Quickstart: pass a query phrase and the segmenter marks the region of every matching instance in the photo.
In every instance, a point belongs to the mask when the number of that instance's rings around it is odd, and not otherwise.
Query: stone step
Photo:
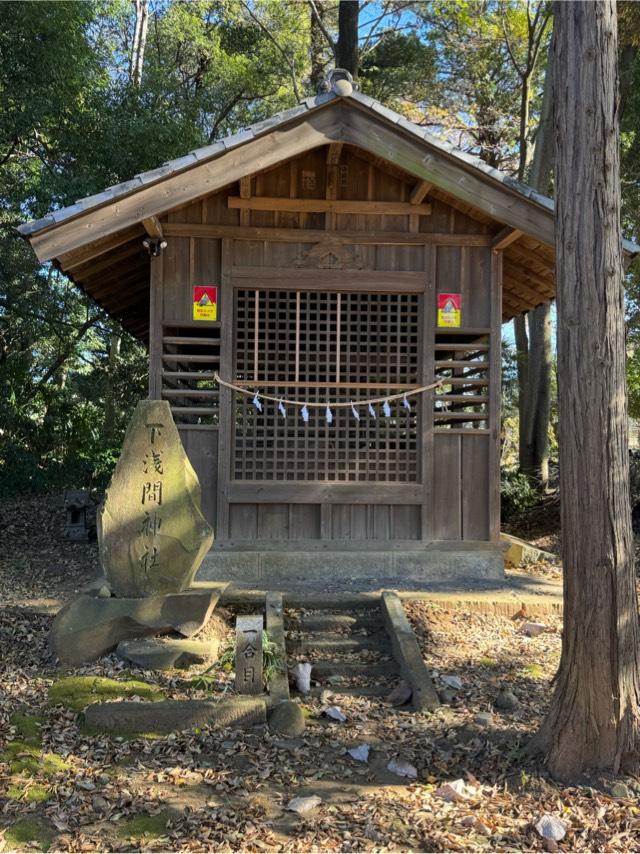
[[[334,696],[363,697],[378,697],[387,696],[391,691],[393,686],[386,684],[380,685],[354,686],[314,686],[308,694],[314,697],[320,697],[322,693],[328,691]]]
[[[287,638],[287,652],[291,655],[302,655],[306,653],[332,653],[345,653],[372,650],[388,652],[385,648],[384,638],[368,637],[344,637],[337,635],[333,637]]]
[[[340,676],[351,677],[364,676],[368,677],[397,675],[397,666],[394,661],[373,663],[367,662],[349,663],[329,660],[311,661],[313,666],[312,675],[312,680],[317,677]]]
[[[383,626],[382,616],[378,613],[366,612],[356,615],[324,613],[320,612],[313,614],[303,614],[298,621],[289,621],[287,625],[290,628],[295,628],[305,632],[351,630],[363,628],[374,630],[382,630]]]
[[[117,656],[123,660],[131,662],[146,670],[169,670],[173,668],[186,667],[195,663],[203,663],[210,661],[218,656],[220,644],[218,640],[202,641],[196,641],[188,639],[164,639],[148,638],[150,639],[130,640],[120,642],[116,649]]]

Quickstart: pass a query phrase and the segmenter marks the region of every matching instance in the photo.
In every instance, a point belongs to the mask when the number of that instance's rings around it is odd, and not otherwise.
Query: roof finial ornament
[[[354,81],[350,72],[345,69],[336,68],[329,71],[319,87],[319,94],[332,92],[341,97],[348,97],[354,89],[356,90],[360,87]]]

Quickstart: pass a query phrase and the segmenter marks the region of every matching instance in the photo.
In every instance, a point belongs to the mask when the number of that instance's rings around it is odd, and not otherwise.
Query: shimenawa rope
[[[257,390],[261,383],[255,382],[253,390],[235,385],[222,379],[217,372],[214,372],[214,379],[220,385],[250,397],[258,395],[261,400],[269,400],[279,404],[284,404],[293,406],[304,407],[326,408],[328,406],[334,408],[358,406],[365,406],[392,401],[398,399],[405,399],[435,388],[443,384],[447,379],[441,379],[431,384],[394,394],[376,398],[351,400],[347,402],[324,401],[320,403],[287,399],[263,394]]]

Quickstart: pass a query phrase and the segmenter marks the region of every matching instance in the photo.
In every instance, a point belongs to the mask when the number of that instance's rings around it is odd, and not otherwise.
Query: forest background
[[[425,2],[334,0],[133,0],[63,2],[4,2],[0,22],[0,497],[72,486],[103,487],[115,462],[135,402],[146,395],[146,352],[136,341],[51,265],[39,265],[29,246],[15,232],[18,225],[232,133],[314,94],[328,69],[336,65],[353,69],[362,90],[443,138],[542,191],[553,193],[547,122],[551,85],[546,73],[553,26],[550,4],[533,0],[432,0]],[[547,461],[556,448],[555,359],[551,330],[553,311],[543,309],[503,331],[503,459],[505,506],[517,508],[547,482]],[[640,235],[640,3],[619,3],[623,228],[629,238]],[[631,269],[627,275],[628,381],[631,417],[640,419],[640,275]]]

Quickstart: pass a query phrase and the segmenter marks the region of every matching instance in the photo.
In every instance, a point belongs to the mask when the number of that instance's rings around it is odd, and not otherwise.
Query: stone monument
[[[77,665],[98,658],[125,642],[173,632],[188,638],[195,634],[208,622],[218,600],[218,593],[211,590],[187,590],[213,540],[213,532],[201,513],[199,480],[185,453],[167,401],[145,400],[138,403],[125,436],[122,451],[98,515],[98,540],[102,567],[108,582],[102,585],[97,593],[84,595],[69,603],[56,615],[50,634],[50,646],[62,664]],[[145,656],[155,654],[165,665],[169,654],[184,657],[185,647],[158,642],[156,649],[148,639],[145,648]],[[186,652],[193,655],[193,645]]]
[[[236,625],[235,687],[238,692],[244,694],[258,694],[263,692],[262,642],[263,624],[263,615],[249,615],[247,616],[237,616]]]
[[[201,513],[201,494],[197,476],[183,448],[168,402],[156,400],[143,400],[138,403],[126,433],[121,453],[98,516],[98,537],[102,566],[113,593],[120,597],[140,597],[180,593],[188,588],[213,541],[213,531]]]

